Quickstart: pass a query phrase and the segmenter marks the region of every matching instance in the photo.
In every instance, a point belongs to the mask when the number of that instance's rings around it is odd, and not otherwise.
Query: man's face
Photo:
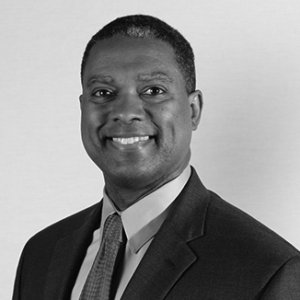
[[[83,93],[80,98],[82,114],[82,139],[87,152],[91,158],[99,167],[103,171],[106,183],[110,182],[131,188],[149,187],[149,190],[156,185],[167,182],[177,176],[187,166],[190,156],[190,143],[192,130],[198,126],[200,112],[199,95],[198,91],[188,95],[185,88],[185,82],[176,62],[173,49],[166,43],[159,40],[137,39],[117,36],[98,42],[92,49],[86,65],[83,77]]]

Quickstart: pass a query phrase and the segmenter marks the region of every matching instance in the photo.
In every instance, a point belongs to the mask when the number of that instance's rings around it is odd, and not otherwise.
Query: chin
[[[154,182],[156,177],[158,177],[156,174],[158,173],[153,170],[151,173],[151,169],[147,168],[144,166],[140,168],[135,167],[131,166],[127,166],[127,167],[116,168],[112,171],[113,170],[108,170],[110,171],[106,173],[105,177],[110,179],[112,180],[119,185],[124,186],[128,188],[135,188],[144,187],[150,185]]]

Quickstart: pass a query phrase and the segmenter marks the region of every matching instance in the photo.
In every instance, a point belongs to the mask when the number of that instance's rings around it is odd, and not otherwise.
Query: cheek
[[[98,110],[89,108],[91,109],[86,109],[82,111],[81,121],[82,123],[82,127],[88,130],[91,130],[96,127],[101,126],[102,119],[103,119],[100,112]]]
[[[191,141],[192,129],[192,124],[189,111],[188,106],[182,106],[173,114],[172,118],[173,128],[172,128],[175,139],[175,143],[181,148],[189,147],[190,139]]]
[[[191,121],[189,107],[188,105],[181,105],[177,104],[179,105],[174,105],[170,107],[166,107],[162,108],[161,113],[161,119],[167,124],[175,130],[180,132],[183,131],[191,129]]]
[[[160,137],[163,140],[168,140],[172,139],[175,133],[175,120],[177,117],[173,110],[165,106],[164,106],[159,109],[154,111],[152,111],[152,121],[157,127],[159,131]]]
[[[95,110],[89,110],[87,109],[82,111],[81,122],[81,129],[82,139],[86,147],[93,149],[95,146],[98,148],[101,146],[101,142],[98,133],[101,126],[101,119],[102,119],[98,112]]]
[[[161,141],[165,146],[163,147],[171,148],[174,152],[177,148],[186,147],[190,140],[191,136],[191,122],[189,117],[189,113],[188,109],[184,106],[180,106],[176,107],[172,106],[173,107],[162,107],[156,116],[160,115],[159,119],[155,118],[161,133]]]

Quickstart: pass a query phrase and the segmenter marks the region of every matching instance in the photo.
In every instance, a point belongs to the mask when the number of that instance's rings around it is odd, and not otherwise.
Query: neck
[[[124,181],[115,181],[109,180],[104,174],[105,182],[105,186],[106,192],[109,197],[114,203],[114,204],[120,211],[124,210],[149,194],[153,192],[165,184],[179,176],[185,168],[181,168],[175,172],[170,176],[164,178],[160,178],[154,182],[152,182],[146,185],[140,186],[135,185],[134,188],[132,185],[124,183]],[[125,182],[136,182],[132,179]]]

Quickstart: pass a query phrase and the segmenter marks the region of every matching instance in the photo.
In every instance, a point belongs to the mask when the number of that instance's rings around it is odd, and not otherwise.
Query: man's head
[[[188,86],[183,67],[178,63],[179,55],[170,43],[153,35],[150,29],[141,31],[134,27],[129,27],[133,33],[129,35],[120,33],[121,27],[116,31],[108,29],[114,26],[110,24],[102,29],[105,34],[99,39],[95,39],[88,44],[82,68],[82,80],[83,92],[80,98],[82,114],[82,139],[88,154],[104,173],[106,188],[113,200],[117,198],[125,198],[125,194],[131,194],[126,203],[117,204],[123,208],[127,207],[143,196],[179,175],[189,162],[190,156],[190,145],[192,130],[196,129],[199,122],[201,109],[201,96],[200,91],[194,90],[194,85]],[[127,24],[138,19],[140,24],[145,17],[145,23],[150,25],[152,18],[147,16],[130,16],[125,18]],[[117,191],[122,195],[111,195]],[[161,22],[153,18],[154,22]]]
[[[87,44],[83,57],[81,67],[81,78],[82,80],[86,64],[91,50],[95,44],[99,41],[110,38],[116,35],[121,35],[125,37],[129,37],[143,39],[158,39],[167,43],[173,48],[175,54],[175,58],[186,82],[186,89],[188,93],[190,93],[195,90],[195,75],[194,56],[193,51],[188,41],[176,30],[164,22],[152,16],[140,15],[132,15],[118,18],[105,26],[95,34]]]

